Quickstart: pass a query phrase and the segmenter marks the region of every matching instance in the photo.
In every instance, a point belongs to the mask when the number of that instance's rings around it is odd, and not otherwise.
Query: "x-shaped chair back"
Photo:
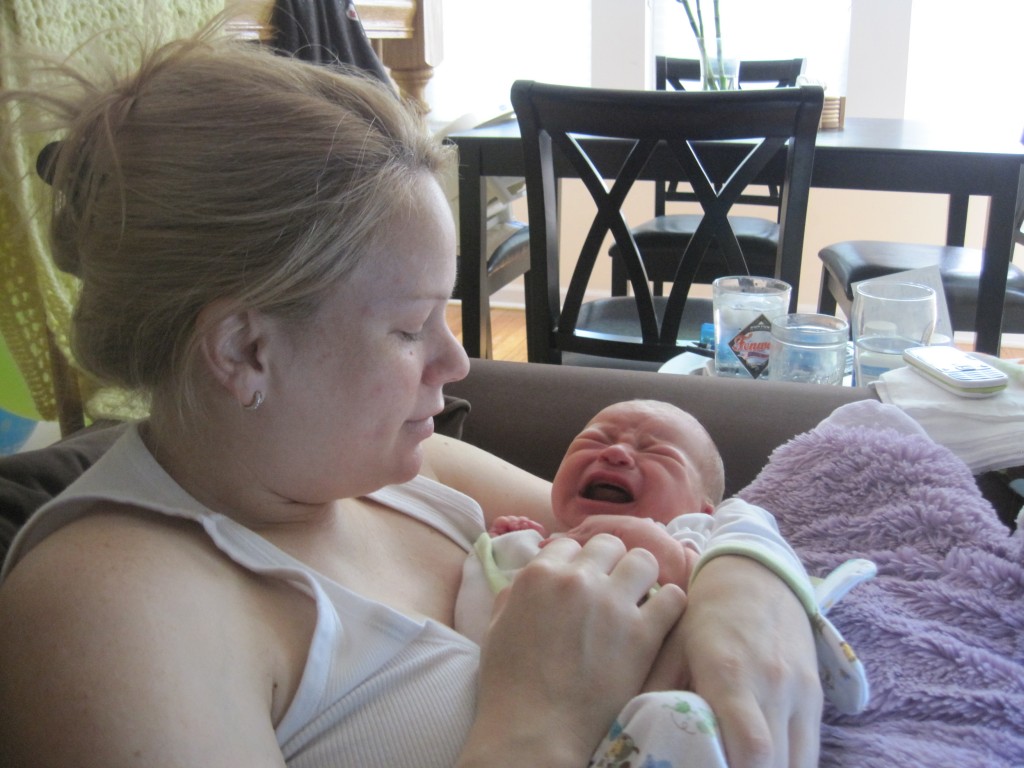
[[[651,92],[582,88],[518,81],[512,86],[511,99],[518,118],[523,143],[531,237],[531,302],[527,309],[529,359],[559,363],[561,350],[641,360],[664,360],[678,353],[677,336],[693,277],[711,241],[716,239],[735,275],[749,273],[727,215],[743,191],[774,162],[784,157],[780,243],[775,275],[794,286],[792,304],[795,309],[815,135],[823,100],[820,86],[740,92]],[[656,305],[639,251],[621,209],[636,181],[663,178],[667,173],[689,181],[705,215],[679,263],[667,303]],[[616,299],[634,302],[641,332],[638,338],[609,336],[578,326],[594,267],[609,231],[620,248],[633,295]],[[595,202],[596,212],[573,270],[564,303],[560,301],[557,178],[567,175],[579,177]],[[732,172],[722,181],[709,172],[703,154],[719,158],[724,153],[735,160]]]

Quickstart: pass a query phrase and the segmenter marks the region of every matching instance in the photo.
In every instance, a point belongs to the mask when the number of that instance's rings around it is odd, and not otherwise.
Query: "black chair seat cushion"
[[[519,228],[494,249],[487,262],[487,274],[481,277],[485,281],[488,297],[527,272],[529,268],[530,259],[529,252],[529,227],[525,224],[519,224]],[[463,299],[462,272],[452,295],[453,299]],[[466,321],[465,314],[462,321]]]
[[[582,305],[577,325],[578,330],[636,339],[641,336],[639,320],[635,303],[631,298],[613,297],[586,302]],[[685,305],[678,335],[678,340],[693,342],[699,339],[702,324],[713,322],[712,303],[710,299],[688,297]],[[571,352],[563,352],[563,364],[597,367],[624,368],[635,370],[657,370],[665,361],[648,361],[601,357]],[[667,297],[654,297],[655,311],[660,322],[667,305]],[[679,354],[686,350],[680,348]]]
[[[492,293],[526,272],[529,266],[529,227],[524,225],[499,245],[494,251],[488,260],[487,267],[487,277]]]
[[[636,227],[632,231],[651,280],[670,282],[674,276],[679,257],[702,220],[702,216],[693,214],[673,214],[654,218]],[[779,227],[775,221],[755,216],[730,216],[729,221],[733,228],[751,274],[766,276],[773,274],[778,249]],[[719,276],[731,273],[718,250],[713,247],[708,250],[698,270],[695,282],[709,283]],[[614,244],[608,251],[613,257],[617,256],[618,248]]]
[[[879,241],[846,241],[825,247],[818,253],[825,268],[845,290],[848,302],[852,302],[852,285],[857,282],[898,272],[933,266],[939,266],[953,329],[969,331],[974,329],[978,288],[982,259],[982,251],[963,247]],[[1024,271],[1012,264],[1008,267],[1003,323],[1005,332],[1024,332]]]

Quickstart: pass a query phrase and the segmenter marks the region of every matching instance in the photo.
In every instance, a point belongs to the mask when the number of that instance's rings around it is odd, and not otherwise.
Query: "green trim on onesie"
[[[474,549],[482,566],[488,584],[493,594],[497,595],[502,590],[511,584],[511,579],[501,571],[494,558],[492,538],[486,531],[478,537],[474,544]]]
[[[795,594],[809,617],[813,617],[821,613],[812,587],[803,571],[797,572],[784,561],[765,548],[752,543],[733,542],[728,544],[712,545],[700,556],[689,579],[691,587],[704,566],[714,558],[726,555],[735,555],[750,558],[763,565],[777,575]]]

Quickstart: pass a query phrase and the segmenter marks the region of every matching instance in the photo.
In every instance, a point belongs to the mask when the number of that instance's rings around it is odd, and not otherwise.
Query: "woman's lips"
[[[421,440],[429,438],[434,432],[434,419],[431,415],[423,419],[406,421],[406,428],[416,437]]]

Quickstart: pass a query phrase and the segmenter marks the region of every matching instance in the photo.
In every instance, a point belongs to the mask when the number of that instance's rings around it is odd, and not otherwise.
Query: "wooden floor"
[[[493,359],[520,362],[527,362],[527,353],[525,329],[525,313],[523,309],[507,308],[492,308],[491,312],[493,355]],[[461,303],[451,302],[447,309],[447,321],[453,332],[461,341]]]
[[[491,315],[494,359],[521,362],[527,362],[527,354],[525,334],[525,317],[523,309],[509,308],[492,308]],[[461,305],[457,302],[452,302],[447,309],[447,320],[454,333],[461,339]],[[1004,346],[1001,350],[1001,358],[1016,359],[1024,357],[1024,349]]]

